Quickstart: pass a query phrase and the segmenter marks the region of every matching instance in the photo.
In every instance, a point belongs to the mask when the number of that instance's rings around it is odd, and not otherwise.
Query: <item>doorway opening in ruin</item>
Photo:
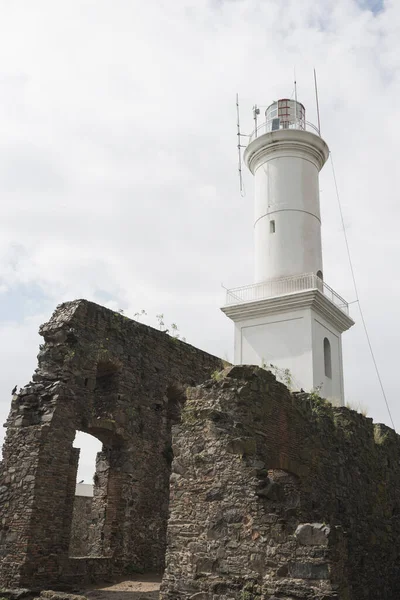
[[[69,548],[69,557],[79,557],[91,555],[90,546],[90,534],[92,517],[94,490],[94,484],[96,477],[96,462],[97,456],[102,450],[103,445],[101,441],[95,437],[81,431],[77,431],[73,443],[73,447],[79,449],[79,457],[77,473],[74,494],[75,494],[74,501]]]
[[[95,474],[96,466],[96,457],[98,452],[101,452],[103,444],[98,438],[82,431],[77,431],[73,444],[73,447],[80,449],[77,477],[77,484],[84,485],[89,485],[93,488],[93,478]]]
[[[93,391],[92,418],[82,420],[82,431],[78,431],[73,445],[80,448],[80,455],[76,481],[77,491],[75,498],[69,549],[69,558],[103,558],[124,557],[127,567],[142,568],[142,563],[149,565],[151,570],[163,571],[166,546],[166,532],[169,503],[169,483],[173,458],[172,445],[172,428],[181,422],[181,412],[186,400],[186,386],[174,381],[164,389],[163,397],[148,406],[154,418],[152,429],[159,432],[160,440],[158,451],[151,454],[144,454],[146,438],[153,435],[144,428],[140,409],[127,410],[133,432],[138,438],[134,448],[130,437],[124,439],[115,425],[115,413],[126,401],[119,388],[119,373],[115,365],[103,362],[97,366],[96,380],[91,381]],[[149,525],[136,524],[136,514],[143,514]],[[146,497],[154,498],[154,509],[150,505]],[[141,451],[147,461],[138,460]]]
[[[71,558],[83,557],[102,558],[110,557],[114,555],[121,541],[121,531],[123,526],[124,502],[122,490],[124,481],[124,475],[120,469],[123,453],[123,443],[119,436],[98,426],[86,429],[86,436],[80,431],[77,436],[78,440],[88,440],[87,434],[98,442],[90,441],[91,447],[91,459],[93,460],[95,450],[99,450],[95,456],[95,470],[92,480],[92,496],[85,500],[79,500],[79,496],[75,496],[74,509],[70,539],[69,554]],[[84,474],[77,480],[78,490],[86,484],[81,482],[83,477],[85,483],[85,474],[90,473],[93,462],[84,459],[80,473]],[[85,502],[85,511],[79,506]],[[77,539],[80,544],[74,544]]]

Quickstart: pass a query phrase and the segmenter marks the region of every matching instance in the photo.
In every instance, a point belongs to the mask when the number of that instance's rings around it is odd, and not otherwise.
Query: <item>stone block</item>
[[[328,546],[329,540],[330,531],[330,527],[325,524],[317,523],[307,523],[305,524],[301,524],[296,528],[295,535],[298,542],[303,545],[314,546]]]

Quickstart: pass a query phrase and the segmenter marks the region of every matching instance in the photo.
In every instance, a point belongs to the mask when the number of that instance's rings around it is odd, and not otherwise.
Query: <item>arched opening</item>
[[[318,278],[322,280],[323,282],[323,274],[321,270],[318,270],[316,274]]]
[[[324,360],[324,366],[325,376],[329,378],[332,378],[332,369],[331,350],[331,346],[329,340],[325,337],[323,342]]]
[[[73,444],[73,447],[80,449],[77,477],[77,484],[93,486],[93,478],[95,473],[97,453],[102,451],[102,442],[94,436],[82,431],[77,431]]]
[[[70,477],[69,486],[69,498],[73,505],[71,531],[69,541],[69,557],[74,558],[87,556],[99,558],[110,557],[120,544],[122,523],[121,516],[124,504],[122,493],[124,474],[121,469],[124,453],[124,443],[121,437],[106,427],[111,421],[103,420],[103,428],[97,425],[88,428],[86,432],[78,431],[76,435],[72,452],[71,474],[75,474],[74,481]]]
[[[77,430],[73,444],[76,453],[79,457],[78,460],[76,480],[74,489],[73,512],[69,548],[69,557],[79,557],[91,555],[90,542],[90,528],[92,520],[92,516],[94,489],[94,483],[96,468],[96,462],[97,456],[102,450],[102,443],[96,437]]]

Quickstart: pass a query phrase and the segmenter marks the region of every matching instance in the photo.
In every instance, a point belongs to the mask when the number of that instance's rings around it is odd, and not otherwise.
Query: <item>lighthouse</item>
[[[265,111],[265,117],[259,125],[255,120],[255,127],[244,153],[244,162],[254,177],[255,198],[254,219],[254,283],[228,290],[223,312],[234,321],[235,330],[234,353],[234,364],[256,364],[287,374],[294,389],[319,390],[320,395],[340,406],[344,403],[342,344],[341,335],[355,323],[350,317],[347,302],[325,282],[322,255],[319,189],[319,173],[329,156],[329,150],[317,127],[306,121],[305,108],[301,103],[290,99],[282,99],[271,104]],[[256,108],[255,117],[260,113]]]

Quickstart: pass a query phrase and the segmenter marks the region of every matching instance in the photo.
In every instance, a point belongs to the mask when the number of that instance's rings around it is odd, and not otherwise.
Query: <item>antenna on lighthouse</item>
[[[243,198],[244,194],[244,191],[242,173],[242,162],[241,147],[242,149],[241,140],[240,124],[239,103],[239,98],[237,93],[236,95],[236,100],[237,122],[237,137],[238,159],[238,169],[239,177],[240,193]]]
[[[254,128],[254,137],[257,137],[257,132],[258,126],[257,119],[258,121],[258,116],[260,113],[260,109],[256,104],[253,106],[253,110]]]
[[[317,80],[316,71],[314,67],[314,82],[315,86],[316,104],[317,109],[318,127],[318,131],[320,135],[320,121],[319,102],[318,95]]]

